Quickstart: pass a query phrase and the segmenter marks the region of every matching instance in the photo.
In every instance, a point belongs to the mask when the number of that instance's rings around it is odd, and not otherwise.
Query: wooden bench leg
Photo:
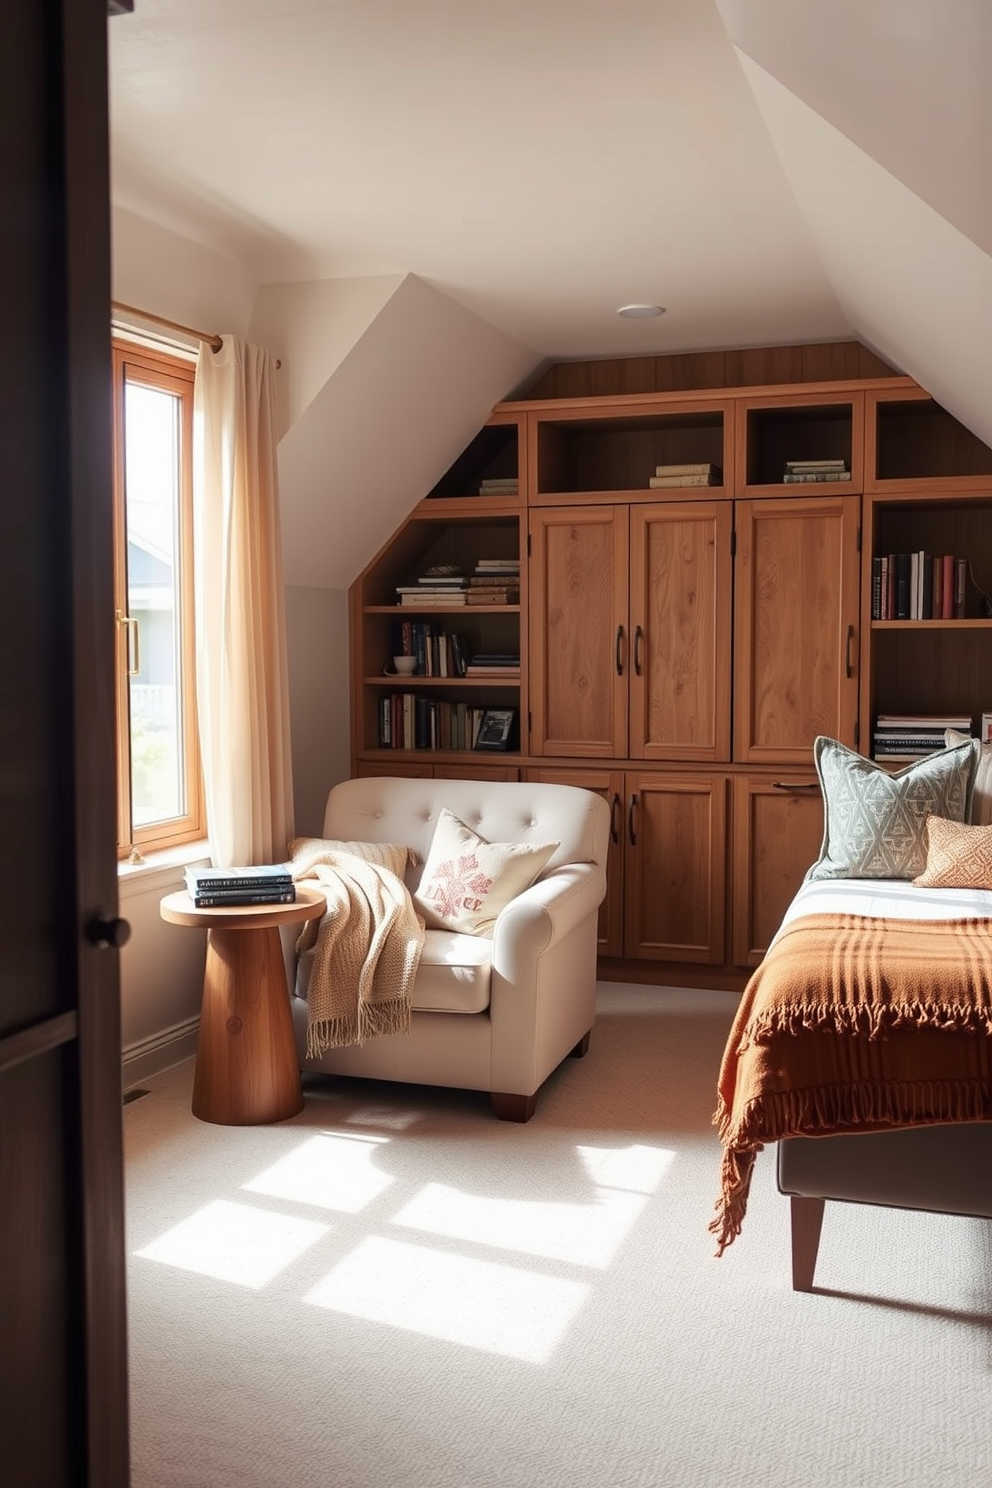
[[[524,1123],[530,1120],[536,1108],[538,1094],[526,1095],[510,1093],[491,1092],[491,1098],[495,1113],[500,1120]]]
[[[790,1200],[791,1211],[792,1282],[794,1290],[809,1292],[812,1288],[825,1205],[824,1199],[793,1195]]]

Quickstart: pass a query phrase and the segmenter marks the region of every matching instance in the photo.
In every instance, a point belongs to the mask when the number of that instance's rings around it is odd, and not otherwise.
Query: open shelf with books
[[[633,398],[583,406],[538,410],[529,416],[529,464],[534,476],[533,501],[539,504],[574,503],[607,499],[639,500],[678,499],[703,486],[713,496],[732,486],[731,402],[711,397],[705,400],[648,400]]]
[[[747,397],[738,400],[736,433],[738,466],[744,491],[766,494],[784,490],[793,495],[823,489],[859,492],[862,484],[863,392],[810,391],[801,393]]]
[[[875,750],[880,718],[968,719],[968,729],[979,732],[982,714],[992,706],[992,513],[992,477],[985,491],[890,491],[865,495],[862,583],[862,627],[866,652],[862,669],[861,726],[866,752]],[[893,596],[891,577],[886,588],[879,580],[880,560],[904,575],[901,596]],[[947,574],[961,581],[955,584],[947,614]],[[914,554],[918,578],[915,597],[913,592]]]
[[[522,436],[522,417],[496,411],[430,491],[424,501],[432,504],[441,502],[458,507],[465,501],[476,507],[514,506],[522,501],[525,488],[525,472],[523,466],[525,442]]]
[[[352,663],[354,680],[353,739],[356,759],[373,758],[386,751],[393,761],[409,754],[472,756],[484,712],[495,707],[513,713],[513,725],[504,735],[502,750],[518,755],[525,658],[522,590],[527,578],[521,566],[521,525],[519,517],[480,512],[456,516],[422,503],[351,588]],[[412,657],[413,673],[397,675],[396,657]]]

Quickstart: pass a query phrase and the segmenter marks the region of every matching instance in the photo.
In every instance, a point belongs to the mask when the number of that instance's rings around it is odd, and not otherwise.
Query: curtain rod
[[[133,315],[143,320],[192,337],[208,344],[214,352],[220,351],[222,344],[222,337],[218,334],[207,333],[144,310],[113,300],[111,310]],[[275,365],[278,370],[281,366],[281,360],[277,359]]]

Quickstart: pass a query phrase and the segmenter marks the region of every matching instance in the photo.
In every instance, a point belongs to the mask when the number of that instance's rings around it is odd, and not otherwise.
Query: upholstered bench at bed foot
[[[807,1292],[812,1289],[826,1199],[992,1219],[992,1122],[977,1122],[899,1129],[879,1133],[788,1138],[777,1143],[777,1179],[779,1191],[790,1197],[793,1289]]]

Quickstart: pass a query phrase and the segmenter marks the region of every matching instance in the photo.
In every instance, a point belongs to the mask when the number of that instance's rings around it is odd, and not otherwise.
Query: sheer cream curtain
[[[218,352],[202,342],[195,381],[194,468],[194,557],[198,711],[208,830],[215,866],[250,865],[284,860],[294,827],[285,624],[275,431],[275,361],[266,350],[225,334]]]

